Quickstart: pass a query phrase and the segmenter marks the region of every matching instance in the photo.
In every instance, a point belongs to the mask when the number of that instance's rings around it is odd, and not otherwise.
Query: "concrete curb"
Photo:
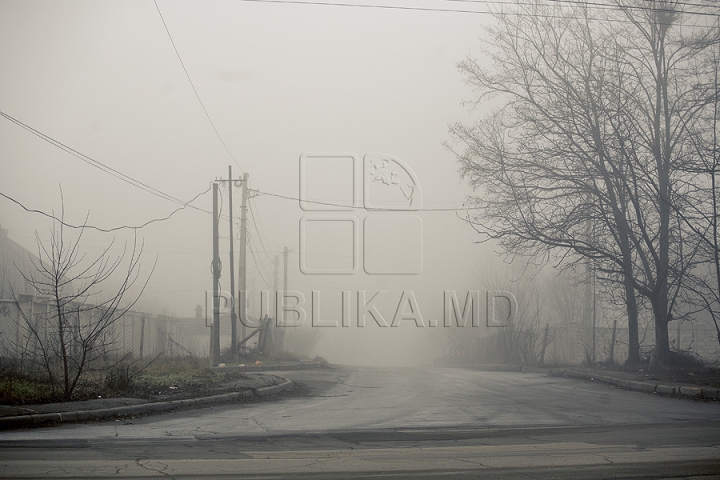
[[[720,389],[713,387],[705,387],[677,385],[668,385],[645,381],[637,381],[618,378],[603,374],[596,374],[570,369],[550,369],[549,374],[553,376],[574,378],[601,382],[630,390],[643,392],[711,400],[720,400]]]
[[[550,368],[546,367],[514,365],[508,364],[464,364],[462,365],[440,365],[439,368],[459,368],[478,371],[497,372],[514,372],[537,373],[549,373]]]
[[[294,384],[291,380],[278,376],[283,382],[267,387],[247,389],[242,391],[190,399],[155,402],[143,404],[90,410],[83,410],[71,412],[34,414],[0,417],[0,430],[69,422],[92,420],[100,420],[117,417],[141,415],[157,412],[168,411],[183,407],[198,406],[234,401],[245,397],[264,397],[292,389]]]
[[[279,364],[260,364],[258,365],[252,364],[240,366],[241,365],[229,365],[217,366],[211,367],[213,371],[221,373],[234,372],[252,372],[275,371],[290,371],[320,368],[327,366],[327,364],[319,362],[293,362],[295,363]]]
[[[514,372],[529,371],[525,368],[528,368],[516,365],[490,364],[482,365],[461,365],[457,368],[461,368],[479,371],[498,372]]]

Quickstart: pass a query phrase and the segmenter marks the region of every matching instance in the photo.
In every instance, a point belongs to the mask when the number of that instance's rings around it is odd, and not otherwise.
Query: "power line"
[[[255,232],[257,236],[263,251],[270,262],[273,262],[273,259],[269,255],[263,241],[263,237],[270,243],[272,243],[261,231],[259,227],[259,219],[257,222],[255,217],[254,210],[252,207],[252,202],[248,202],[248,204],[251,216],[251,221],[255,228]]]
[[[78,151],[24,123],[8,114],[0,111],[0,115],[15,124],[35,135],[54,146],[92,166],[128,184],[161,198],[189,208],[212,215],[211,211],[190,204],[194,199],[189,202],[184,201],[153,187],[131,177],[93,158]],[[227,216],[220,215],[221,218],[227,219]]]
[[[563,4],[575,6],[594,7],[610,10],[635,10],[674,13],[680,13],[717,16],[719,14],[711,14],[707,12],[699,12],[695,11],[691,12],[666,8],[650,6],[630,5],[622,5],[605,3],[582,0],[542,0],[550,4]],[[521,6],[526,5],[518,1],[467,0],[444,0],[448,2],[471,4],[498,5],[506,5]],[[705,5],[687,2],[673,2],[673,5],[678,5],[703,8],[712,8],[712,5]]]
[[[67,227],[75,229],[84,229],[86,228],[108,233],[119,230],[126,229],[136,230],[141,229],[150,224],[164,221],[169,219],[176,213],[186,208],[199,197],[209,192],[210,188],[198,194],[194,198],[175,210],[165,217],[153,219],[146,222],[141,225],[135,226],[129,226],[125,225],[107,229],[88,224],[78,225],[72,225],[53,215],[40,210],[28,208],[19,201],[1,192],[0,195],[18,205],[26,211],[32,213],[36,213],[52,219]]]
[[[258,273],[265,284],[269,287],[269,283],[265,278],[263,274],[263,267],[261,267],[255,254],[253,251],[252,244],[252,237],[248,235],[248,243],[247,245],[249,249],[254,263],[258,270]]]
[[[396,5],[341,3],[327,1],[277,0],[237,0],[241,2],[252,3],[284,4],[343,7],[412,11],[441,12],[468,14],[495,15],[495,12],[488,10],[474,10],[428,7],[416,7]],[[720,13],[701,12],[680,10],[659,9],[651,7],[633,6],[633,9],[652,11],[663,11],[693,15],[720,16]],[[480,4],[490,6],[501,4],[520,6],[525,5],[521,2],[517,1],[469,0],[457,0],[465,3]],[[518,16],[526,16],[556,18],[563,18],[552,15],[543,15],[515,12],[511,13]],[[556,1],[564,3],[584,4],[590,6],[595,3],[587,2],[564,0],[545,0],[548,1]],[[702,6],[687,3],[688,6]],[[617,6],[618,9],[627,8],[624,6]],[[612,7],[607,4],[607,8]]]
[[[195,86],[180,55],[159,7],[156,0],[153,0],[166,32],[169,38],[174,50],[186,76],[201,107],[218,138],[228,154],[242,172],[244,171],[231,152],[222,138],[218,130],[210,116],[204,104],[201,99]]]
[[[124,182],[161,198],[183,205],[186,203],[179,199],[163,192],[142,182],[120,172],[82,153],[39,131],[4,112],[0,111],[0,115],[15,124],[44,140],[54,146],[100,170],[113,176]]]
[[[248,228],[247,245],[250,251],[251,256],[255,264],[258,269],[258,273],[261,277],[264,283],[269,287],[269,284],[262,272],[263,268],[260,264],[261,263],[256,256],[256,251],[259,257],[260,252],[257,248],[253,249],[252,247],[253,239],[251,234],[252,230]],[[248,201],[248,208],[250,212],[251,221],[255,228],[255,233],[266,258],[272,263],[273,259],[269,255],[261,237],[261,233],[258,227],[252,207],[252,203]]]
[[[452,212],[472,210],[477,210],[483,207],[466,207],[444,208],[371,208],[367,209],[363,207],[359,207],[352,205],[345,205],[325,202],[306,200],[302,200],[299,198],[280,194],[258,191],[258,196],[263,195],[294,201],[301,201],[304,203],[310,203],[320,205],[345,208],[345,209],[360,210],[383,211],[405,211],[428,212]]]
[[[146,192],[172,202],[200,211],[207,213],[211,212],[192,205],[184,201],[133,178],[91,157],[80,152],[45,134],[26,124],[4,112],[0,111],[0,115],[15,124],[54,146],[96,168],[120,180]]]
[[[425,7],[413,7],[389,5],[338,3],[333,2],[313,1],[289,0],[238,0],[238,1],[250,3],[265,3],[290,4],[320,6],[354,7],[359,8],[366,8],[385,9],[398,10],[419,11],[442,12],[464,13],[475,14],[488,14],[492,12],[486,11],[465,10]]]

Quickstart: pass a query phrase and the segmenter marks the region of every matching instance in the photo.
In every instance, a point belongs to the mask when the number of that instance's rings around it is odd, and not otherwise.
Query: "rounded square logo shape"
[[[368,210],[400,210],[410,211],[420,209],[422,205],[422,191],[420,183],[414,172],[407,163],[392,155],[381,153],[366,153],[363,158],[363,206]]]
[[[356,273],[358,269],[359,247],[359,227],[357,218],[350,216],[342,216],[322,215],[324,216],[305,217],[300,220],[300,238],[299,244],[300,270],[303,274],[312,275],[344,275]]]
[[[360,203],[359,172],[359,162],[357,156],[352,153],[305,153],[300,156],[299,163],[299,189],[300,207],[306,211],[338,211],[351,210]]]
[[[422,259],[423,237],[422,219],[416,215],[383,215],[375,214],[365,218],[363,230],[363,267],[365,272],[370,275],[416,275],[422,271]]]

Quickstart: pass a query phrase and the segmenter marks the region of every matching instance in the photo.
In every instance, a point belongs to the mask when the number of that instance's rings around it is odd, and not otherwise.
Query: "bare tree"
[[[23,326],[27,334],[21,346],[25,358],[39,367],[46,375],[52,386],[54,396],[70,399],[87,374],[97,368],[105,366],[115,350],[116,341],[113,326],[138,300],[149,280],[151,272],[136,294],[128,301],[126,297],[139,279],[142,245],[138,245],[136,235],[130,248],[126,244],[121,255],[113,258],[110,253],[114,240],[95,259],[88,259],[79,247],[85,226],[81,227],[75,240],[67,240],[66,227],[61,216],[60,220],[54,220],[49,245],[44,244],[36,231],[39,261],[30,257],[33,269],[30,273],[20,272],[35,292],[34,304],[45,305],[41,312],[20,310]],[[114,276],[120,285],[110,291],[107,285]]]
[[[687,194],[683,199],[683,208],[676,211],[684,225],[688,228],[699,238],[703,252],[702,261],[691,273],[689,302],[697,306],[708,313],[713,321],[716,330],[718,343],[720,343],[720,172],[720,146],[718,140],[720,129],[720,53],[717,46],[708,54],[708,64],[712,67],[713,79],[711,88],[712,100],[710,107],[690,125],[691,154],[685,166],[685,173],[696,181],[687,184]],[[720,19],[714,27],[720,31]]]
[[[536,365],[550,340],[543,332],[548,323],[544,319],[545,303],[554,296],[545,278],[547,274],[535,269],[533,265],[526,265],[522,271],[508,269],[503,271],[491,270],[478,279],[486,290],[504,291],[512,293],[517,301],[517,311],[513,321],[506,326],[492,329],[492,334],[478,342],[481,358],[486,362],[506,362],[514,364]]]
[[[687,152],[688,128],[708,104],[707,69],[703,68],[703,54],[714,42],[713,32],[682,34],[675,2],[659,0],[652,5],[618,2],[613,10],[590,11],[591,6],[551,7],[533,1],[520,6],[521,14],[497,14],[499,26],[489,31],[491,71],[472,58],[460,63],[460,69],[479,94],[478,101],[498,105],[487,118],[470,127],[458,124],[450,128],[454,138],[464,146],[457,154],[461,173],[480,194],[473,198],[480,212],[467,220],[490,239],[495,239],[507,252],[545,258],[555,255],[566,267],[591,258],[603,281],[618,283],[625,291],[629,336],[629,363],[640,361],[636,293],[648,298],[655,318],[655,363],[669,363],[668,327],[686,274],[696,262],[700,243],[675,222],[688,179],[682,168]]]

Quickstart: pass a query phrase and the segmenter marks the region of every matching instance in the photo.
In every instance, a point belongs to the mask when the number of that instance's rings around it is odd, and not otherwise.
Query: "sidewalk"
[[[599,372],[593,369],[574,367],[560,368],[548,369],[548,373],[553,376],[575,378],[604,383],[627,389],[649,393],[687,397],[699,399],[720,400],[720,388],[703,386],[686,383],[672,383],[660,380],[634,380],[620,372],[609,370]]]
[[[17,406],[8,406],[0,405],[0,430],[35,426],[66,422],[93,420],[101,420],[123,416],[133,416],[182,408],[234,401],[245,398],[269,396],[292,389],[294,382],[281,376],[258,373],[253,373],[246,378],[234,380],[227,386],[232,392],[201,397],[172,399],[173,395],[165,395],[151,399],[129,398],[101,398],[83,401]],[[281,366],[277,365],[273,370],[290,370],[287,365]]]
[[[720,400],[720,388],[703,386],[696,384],[671,382],[651,379],[641,380],[634,379],[638,376],[634,373],[611,370],[601,370],[590,367],[569,367],[557,368],[520,366],[516,365],[489,364],[487,365],[464,365],[458,367],[481,371],[514,372],[544,373],[551,376],[572,378],[604,383],[617,387],[642,392],[710,400]]]

